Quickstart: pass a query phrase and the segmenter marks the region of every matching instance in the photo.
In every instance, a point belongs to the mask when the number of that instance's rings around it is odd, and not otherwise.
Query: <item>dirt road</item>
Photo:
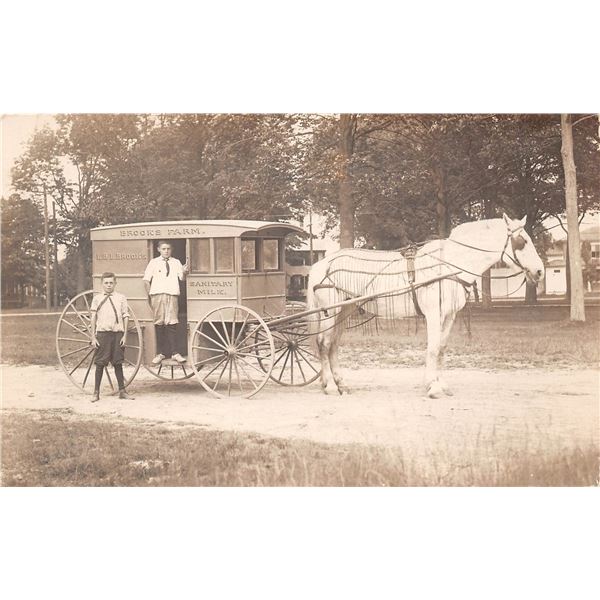
[[[434,448],[470,448],[483,444],[537,447],[573,447],[599,441],[599,391],[598,372],[593,370],[563,370],[491,371],[458,369],[447,371],[447,379],[455,392],[454,396],[436,400],[424,398],[421,383],[423,369],[377,369],[367,368],[345,371],[347,382],[353,390],[353,394],[336,397],[322,395],[319,384],[303,388],[286,388],[269,383],[256,397],[246,400],[223,400],[210,397],[194,379],[171,384],[156,379],[142,370],[130,388],[136,399],[126,401],[107,396],[96,403],[72,386],[58,368],[33,366],[6,366],[2,367],[2,404],[4,409],[67,409],[83,415],[108,415],[113,419],[121,417],[154,421],[172,425],[191,424],[212,429],[256,432],[268,436],[302,438],[328,443],[353,443],[401,446],[423,454]]]

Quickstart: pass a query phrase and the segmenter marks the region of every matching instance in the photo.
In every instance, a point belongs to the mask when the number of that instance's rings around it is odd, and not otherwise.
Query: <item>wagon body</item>
[[[118,290],[126,296],[133,312],[137,315],[144,332],[144,349],[143,364],[149,365],[154,355],[155,343],[151,312],[142,278],[148,262],[157,255],[156,246],[159,240],[171,241],[174,257],[189,265],[189,273],[181,286],[178,343],[181,354],[190,356],[188,328],[213,310],[228,305],[244,306],[265,317],[284,314],[286,301],[286,286],[284,266],[284,237],[291,232],[303,232],[301,228],[284,223],[240,220],[206,221],[175,221],[127,224],[102,227],[91,230],[93,254],[93,287],[95,292],[101,292],[101,276],[103,272],[114,272],[118,279]]]
[[[90,305],[94,293],[102,292],[102,273],[113,272],[118,280],[118,291],[127,297],[131,315],[125,359],[129,372],[128,383],[133,380],[140,365],[159,378],[174,381],[197,375],[202,386],[217,395],[233,396],[232,385],[238,384],[240,396],[251,396],[270,378],[281,384],[302,385],[314,380],[319,373],[309,356],[305,321],[289,326],[282,332],[271,332],[265,322],[284,315],[286,311],[285,236],[291,233],[304,233],[301,228],[286,223],[242,220],[210,220],[137,223],[99,227],[91,230],[93,289],[72,299],[61,316],[57,329],[57,350],[60,362],[69,378],[84,391],[90,391],[94,350],[91,346]],[[172,247],[172,256],[188,266],[187,277],[180,283],[179,322],[177,329],[177,352],[187,357],[185,364],[166,358],[159,366],[152,363],[156,350],[156,335],[143,277],[148,262],[158,255],[157,246],[158,241],[168,241]],[[276,377],[270,374],[275,364],[279,364]],[[301,362],[309,374],[303,372]]]

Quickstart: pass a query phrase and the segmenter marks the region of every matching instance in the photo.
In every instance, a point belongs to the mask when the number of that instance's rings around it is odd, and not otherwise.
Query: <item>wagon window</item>
[[[253,271],[257,270],[257,249],[258,251],[256,240],[246,240],[242,239],[241,243],[242,257],[242,271]]]
[[[224,272],[229,273],[234,271],[234,238],[217,238],[215,241],[216,267],[216,272],[222,273]]]
[[[263,242],[263,267],[265,271],[274,270],[280,270],[279,261],[279,240],[275,239],[265,239]]]
[[[190,239],[191,267],[191,271],[195,273],[210,273],[210,239]]]

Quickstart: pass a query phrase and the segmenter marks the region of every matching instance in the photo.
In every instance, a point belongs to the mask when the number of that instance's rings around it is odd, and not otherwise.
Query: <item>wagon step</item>
[[[179,362],[174,359],[170,358],[166,358],[162,360],[160,364],[163,366],[169,366],[173,367],[176,366],[187,365],[189,364],[187,360],[183,363]]]

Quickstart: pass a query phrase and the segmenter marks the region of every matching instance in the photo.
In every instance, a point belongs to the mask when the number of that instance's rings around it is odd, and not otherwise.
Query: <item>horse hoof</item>
[[[349,388],[346,386],[338,386],[338,390],[340,395],[346,394],[350,394],[351,392],[350,388]]]
[[[452,396],[454,395],[452,390],[449,387],[444,381],[439,381],[439,384],[444,394],[448,396]]]
[[[429,387],[427,393],[428,398],[437,399],[443,397],[444,393],[444,391],[438,382],[433,382]]]

